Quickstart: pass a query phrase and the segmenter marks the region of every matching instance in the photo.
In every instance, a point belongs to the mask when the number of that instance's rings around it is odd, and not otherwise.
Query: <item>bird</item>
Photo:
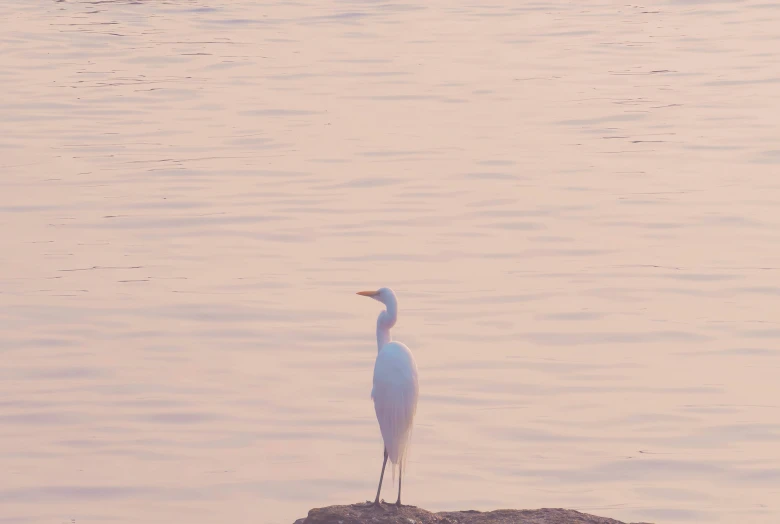
[[[358,295],[369,297],[385,305],[386,309],[381,312],[377,319],[376,333],[378,353],[375,362],[371,395],[384,444],[384,457],[376,496],[373,506],[380,507],[380,495],[384,473],[388,458],[392,464],[394,478],[396,464],[399,468],[398,495],[396,506],[401,508],[401,486],[407,451],[417,407],[419,390],[417,366],[412,352],[405,344],[391,339],[390,330],[396,323],[398,314],[398,303],[395,293],[389,288],[383,287],[374,291],[359,291]]]

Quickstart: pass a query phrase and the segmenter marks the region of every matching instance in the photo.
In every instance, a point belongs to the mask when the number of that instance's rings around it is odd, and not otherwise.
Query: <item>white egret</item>
[[[415,360],[409,348],[401,342],[391,341],[390,330],[397,322],[398,304],[394,292],[388,288],[381,288],[375,291],[361,291],[356,294],[376,299],[387,307],[379,314],[376,329],[378,352],[374,367],[372,397],[384,444],[384,458],[374,505],[378,506],[384,472],[389,457],[395,473],[395,466],[399,465],[399,478],[397,506],[401,506],[401,484],[407,449],[410,437],[418,399],[418,376]]]

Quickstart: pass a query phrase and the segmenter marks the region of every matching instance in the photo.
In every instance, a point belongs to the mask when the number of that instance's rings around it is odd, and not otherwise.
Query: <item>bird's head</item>
[[[398,303],[394,292],[389,288],[384,287],[374,291],[361,291],[356,294],[369,297],[380,302],[386,306],[386,310],[381,311],[377,319],[377,341],[378,349],[381,350],[384,345],[391,340],[389,330],[396,324],[398,312]]]
[[[382,303],[386,305],[393,304],[397,301],[394,293],[391,289],[386,287],[383,287],[379,289],[374,291],[361,291],[357,293],[359,295],[369,297]]]

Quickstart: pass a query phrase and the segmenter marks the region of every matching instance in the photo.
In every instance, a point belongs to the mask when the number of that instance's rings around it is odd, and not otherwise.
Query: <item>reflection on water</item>
[[[90,1],[10,2],[0,4],[0,83],[0,223],[4,231],[0,262],[0,447],[5,473],[0,481],[3,522],[173,522],[290,523],[314,506],[365,500],[372,495],[381,461],[380,437],[369,398],[376,309],[355,298],[355,290],[386,285],[397,289],[402,309],[395,336],[414,349],[421,375],[421,397],[406,486],[408,502],[432,509],[565,506],[632,521],[775,523],[780,517],[780,405],[778,399],[780,262],[778,115],[780,70],[775,54],[780,8],[769,2],[674,1],[655,6],[601,4],[433,2],[422,4]]]

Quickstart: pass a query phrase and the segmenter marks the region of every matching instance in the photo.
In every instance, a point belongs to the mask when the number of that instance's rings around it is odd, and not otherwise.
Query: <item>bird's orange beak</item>
[[[379,295],[379,291],[359,291],[361,292],[357,292],[357,294],[362,296],[373,297]]]

